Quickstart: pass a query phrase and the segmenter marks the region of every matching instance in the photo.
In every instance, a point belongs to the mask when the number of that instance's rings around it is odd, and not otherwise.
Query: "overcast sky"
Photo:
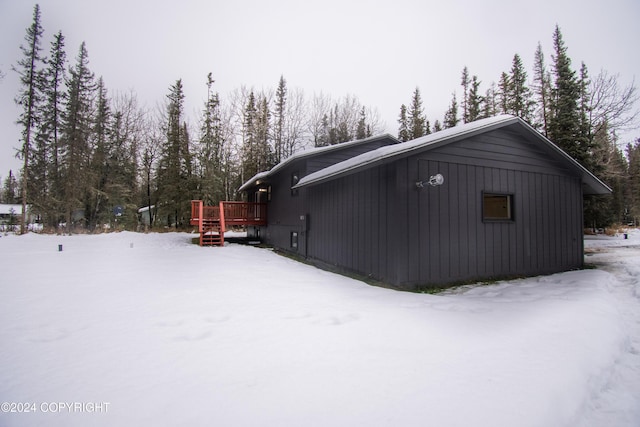
[[[593,76],[603,69],[619,76],[624,84],[640,76],[640,0],[541,0],[522,2],[515,0],[355,0],[325,0],[321,2],[293,0],[108,0],[40,0],[41,20],[45,32],[42,45],[44,54],[48,54],[52,37],[60,29],[65,37],[68,62],[73,65],[81,42],[86,42],[92,72],[103,77],[110,94],[134,90],[140,103],[150,109],[163,102],[170,86],[181,77],[186,93],[186,111],[193,125],[206,96],[206,75],[212,72],[223,103],[227,94],[243,85],[257,89],[276,87],[280,74],[285,76],[289,88],[301,87],[309,98],[320,91],[338,98],[350,93],[363,104],[378,109],[390,132],[395,133],[400,104],[409,103],[414,87],[419,86],[429,121],[441,120],[455,90],[460,100],[460,74],[465,65],[482,80],[481,92],[511,66],[513,55],[519,53],[531,78],[533,55],[540,41],[548,65],[551,61],[553,30],[559,24],[576,71],[584,60]],[[21,56],[19,48],[32,21],[34,3],[24,0],[0,0],[0,69],[6,76],[0,83],[0,175],[4,180],[10,168],[19,169],[19,162],[13,158],[21,133],[14,123],[20,113],[13,101],[18,90],[17,74],[10,69]]]

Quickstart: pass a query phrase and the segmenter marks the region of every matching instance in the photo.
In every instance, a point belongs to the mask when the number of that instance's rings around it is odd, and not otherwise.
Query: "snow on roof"
[[[259,172],[243,184],[238,191],[243,191],[262,180],[296,160],[302,158],[315,156],[324,153],[336,150],[340,150],[379,139],[389,138],[398,142],[398,139],[387,133],[366,138],[328,146],[309,148],[295,153],[278,164],[268,171]]]
[[[461,137],[501,123],[516,121],[515,117],[508,115],[502,115],[465,124],[450,128],[406,142],[396,145],[383,147],[360,155],[328,167],[302,178],[295,187],[300,187],[325,181],[335,176],[344,174],[356,169],[360,169],[374,163],[428,146],[435,143],[444,141],[454,137]]]
[[[534,134],[543,142],[571,163],[581,172],[582,179],[587,185],[592,194],[609,194],[612,190],[571,157],[521,119],[511,115],[500,115],[488,118],[450,128],[406,142],[394,145],[382,147],[333,165],[303,177],[293,188],[298,188],[319,183],[348,174],[384,161],[384,160],[407,154],[420,149],[433,148],[467,137],[490,130],[516,123],[521,124],[525,129]]]
[[[264,179],[270,175],[275,168],[274,166],[274,169],[269,170],[271,171],[266,171],[260,172],[255,175],[243,184],[238,190],[239,191],[243,191],[252,186],[252,185],[256,185],[260,183],[260,181]],[[280,163],[279,165],[285,162],[286,162],[294,156],[290,157],[286,160]]]

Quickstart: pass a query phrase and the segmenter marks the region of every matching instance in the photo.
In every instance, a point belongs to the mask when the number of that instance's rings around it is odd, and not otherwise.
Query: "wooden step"
[[[202,218],[202,224],[200,240],[200,246],[222,246],[224,241],[223,236],[223,232],[221,224],[219,219],[209,218]]]
[[[201,241],[201,246],[223,246],[221,239],[217,238],[203,238]]]
[[[220,232],[220,228],[206,230],[201,233],[200,238],[200,246],[222,246],[224,241],[222,232]]]

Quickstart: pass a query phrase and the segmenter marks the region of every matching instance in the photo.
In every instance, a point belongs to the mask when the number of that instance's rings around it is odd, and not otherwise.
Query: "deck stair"
[[[208,218],[204,218],[202,224],[202,231],[200,231],[200,246],[224,246],[224,234],[219,220]]]
[[[197,226],[200,237],[199,241],[201,246],[224,246],[224,234],[228,226],[235,226],[266,225],[266,203],[254,203],[221,201],[218,206],[205,206],[202,200],[192,200],[191,225]]]

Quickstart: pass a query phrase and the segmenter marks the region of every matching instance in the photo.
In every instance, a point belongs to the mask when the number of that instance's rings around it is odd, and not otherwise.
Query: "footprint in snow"
[[[183,334],[173,337],[174,342],[175,341],[188,341],[186,342],[198,341],[203,340],[208,338],[212,335],[212,331],[204,331],[200,333],[195,333]]]
[[[307,312],[298,312],[296,313],[290,313],[282,316],[283,319],[291,320],[304,319],[311,317],[311,313]]]
[[[351,314],[347,314],[339,316],[332,316],[326,319],[319,321],[313,323],[335,326],[338,326],[346,324],[360,319],[360,315],[353,313],[349,313]]]
[[[156,322],[155,325],[162,328],[175,327],[181,326],[184,322],[180,320],[175,320],[177,321],[166,321]]]
[[[59,341],[68,337],[70,334],[68,330],[64,328],[60,328],[56,329],[42,329],[38,331],[38,336],[27,339],[32,342],[39,343],[45,343]]]
[[[204,321],[208,323],[214,323],[212,324],[218,323],[222,323],[227,321],[231,319],[231,316],[227,315],[219,315],[221,316],[208,317],[204,318]]]

